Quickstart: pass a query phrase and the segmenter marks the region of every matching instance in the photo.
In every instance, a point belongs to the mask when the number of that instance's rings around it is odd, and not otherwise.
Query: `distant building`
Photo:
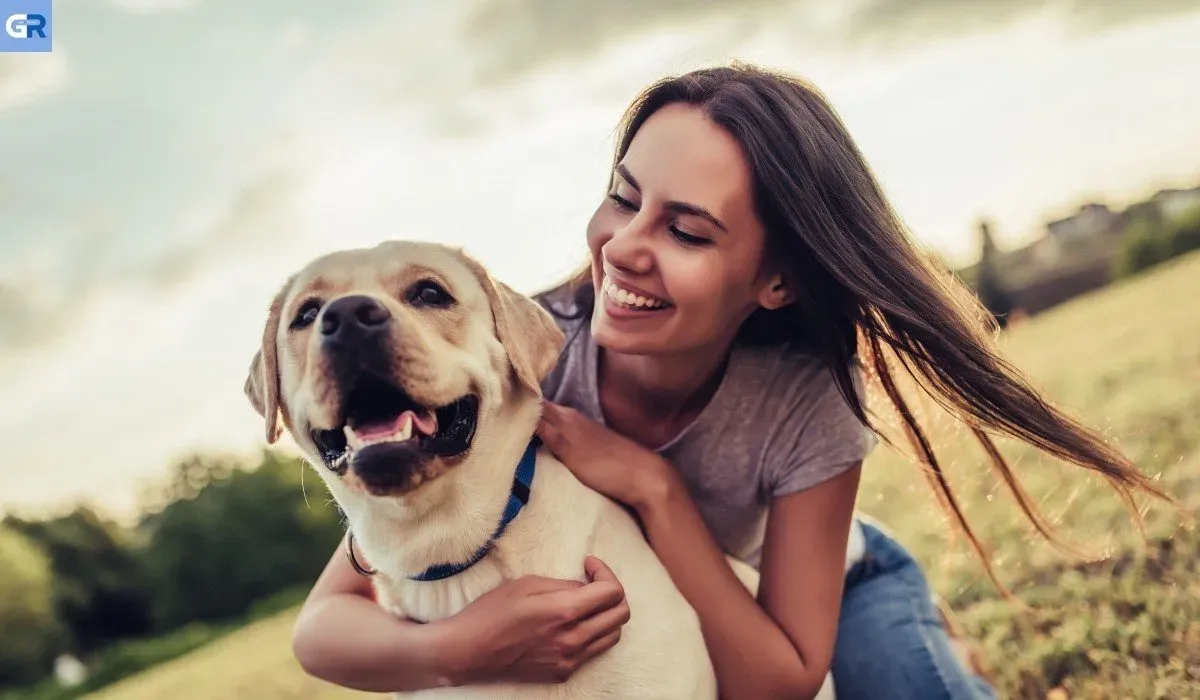
[[[1117,227],[1119,216],[1106,205],[1101,203],[1090,203],[1081,207],[1078,212],[1068,217],[1049,222],[1046,227],[1050,237],[1059,242],[1067,242],[1076,241],[1110,233]]]
[[[980,300],[995,319],[1000,328],[1006,327],[1009,315],[1013,312],[1014,306],[1003,279],[1004,275],[999,268],[1000,252],[997,247],[989,223],[985,220],[978,223],[981,254],[976,269],[974,283],[974,290]]]
[[[982,259],[955,272],[1000,317],[1008,308],[1032,315],[1108,284],[1114,277],[1115,264],[1121,253],[1124,236],[1134,226],[1148,226],[1157,229],[1195,208],[1200,208],[1200,185],[1187,189],[1164,189],[1117,212],[1102,203],[1087,203],[1070,216],[1047,222],[1043,236],[1015,249],[998,249],[987,225],[980,225]],[[1000,280],[1006,297],[1004,306],[989,296],[995,294]]]

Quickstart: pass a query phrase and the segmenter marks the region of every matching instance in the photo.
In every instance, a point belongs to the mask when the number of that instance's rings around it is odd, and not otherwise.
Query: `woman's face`
[[[751,171],[738,142],[699,110],[686,104],[672,104],[658,110],[641,126],[616,170],[610,192],[590,221],[587,234],[597,299],[592,319],[592,333],[598,344],[614,352],[653,355],[686,352],[730,344],[742,322],[759,306],[778,307],[787,300],[778,275],[765,273],[763,257],[765,234],[753,206]]]

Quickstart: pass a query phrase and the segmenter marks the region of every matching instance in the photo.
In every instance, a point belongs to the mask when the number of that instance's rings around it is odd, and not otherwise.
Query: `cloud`
[[[160,12],[176,11],[193,7],[197,4],[197,0],[109,0],[109,4],[121,10],[136,14],[148,14]]]
[[[289,214],[305,180],[301,173],[289,165],[281,165],[268,170],[246,185],[225,203],[213,219],[203,227],[204,233],[191,244],[178,247],[167,254],[134,271],[135,280],[159,292],[175,290],[193,280],[196,274],[211,266],[233,250],[258,249],[284,236],[288,229]]]
[[[103,268],[95,263],[103,253],[106,231],[96,230],[75,242],[79,253],[71,264],[58,255],[52,263],[42,263],[44,248],[34,248],[21,263],[8,266],[7,278],[0,277],[0,357],[13,357],[31,349],[63,340],[96,300],[120,291],[143,290],[157,297],[177,292],[227,257],[261,250],[289,232],[289,215],[305,181],[302,172],[285,163],[263,170],[209,213],[179,225],[194,228],[186,243],[176,246],[161,255],[124,266]]]
[[[702,0],[665,0],[653,3],[625,0],[598,3],[581,0],[479,0],[460,25],[464,40],[476,49],[477,77],[483,82],[502,81],[551,63],[575,61],[592,57],[603,47],[667,29],[709,23],[733,37],[742,32],[746,38],[761,28],[772,28],[793,35],[797,43],[845,48],[869,46],[899,47],[930,39],[998,30],[1027,17],[1045,12],[1061,16],[1070,29],[1085,33],[1163,16],[1197,11],[1196,0],[1140,0],[1136,2],[1095,2],[1086,0],[860,0],[853,4],[847,0],[745,0],[732,9],[730,5]]]
[[[319,70],[315,83],[338,91],[338,99],[362,100],[367,109],[395,110],[434,138],[464,139],[477,137],[507,121],[524,121],[540,111],[529,106],[531,78],[545,78],[557,88],[580,81],[574,72],[596,68],[610,72],[606,82],[619,83],[624,96],[629,90],[623,52],[646,65],[645,50],[669,43],[667,55],[657,64],[665,71],[684,71],[702,61],[734,59],[741,48],[753,52],[767,40],[792,46],[796,56],[864,50],[906,50],[935,39],[1001,31],[1022,20],[1048,13],[1062,20],[1067,31],[1086,33],[1198,8],[1194,0],[1153,0],[1103,3],[1075,0],[744,0],[735,6],[703,0],[614,0],[602,4],[577,0],[466,0],[461,4],[448,4],[415,18],[408,12],[384,12],[367,26],[341,39]]]
[[[66,83],[68,76],[67,62],[62,52],[57,50],[50,53],[17,53],[0,55],[0,111],[22,105],[55,92]]]
[[[35,304],[28,294],[10,283],[0,285],[0,347],[9,346],[37,331],[39,327]]]
[[[848,17],[844,32],[852,42],[892,45],[940,37],[997,30],[1035,14],[1050,13],[1063,19],[1068,29],[1084,34],[1170,15],[1194,12],[1199,8],[1194,0],[1139,0],[1135,2],[1097,2],[1086,0],[1006,0],[1000,3],[989,0],[864,0]]]
[[[631,40],[674,26],[684,27],[725,15],[728,22],[736,24],[747,18],[765,17],[781,5],[777,0],[742,0],[733,14],[729,5],[701,0],[665,0],[649,3],[638,0],[611,0],[602,4],[581,0],[479,0],[473,11],[465,16],[461,29],[467,44],[476,47],[477,77],[484,82],[502,81],[549,62],[568,61],[590,57],[611,43]]]
[[[86,263],[101,258],[104,250],[105,221],[93,213],[82,215],[61,205],[55,210],[37,191],[0,179],[0,211],[17,212],[30,208],[54,213],[34,228],[28,244],[23,244],[19,237],[9,242],[17,244],[0,259],[0,366],[12,356],[61,336],[75,316],[95,299],[90,292],[95,290],[96,268]],[[23,228],[29,225],[18,218],[1,222],[4,227],[18,233],[30,233]],[[20,207],[5,207],[5,203],[20,203]]]

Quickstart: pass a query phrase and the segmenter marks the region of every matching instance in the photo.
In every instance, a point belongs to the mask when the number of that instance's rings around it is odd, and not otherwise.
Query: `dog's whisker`
[[[301,485],[302,495],[307,509],[311,510],[311,506],[308,499],[306,490],[305,475],[307,468],[302,464],[300,465],[301,475]]]

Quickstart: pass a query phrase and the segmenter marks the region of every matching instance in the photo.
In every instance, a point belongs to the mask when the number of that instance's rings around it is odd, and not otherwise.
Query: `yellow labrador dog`
[[[716,680],[696,615],[644,539],[636,522],[622,507],[582,485],[553,455],[532,441],[540,416],[540,383],[555,364],[564,337],[551,318],[536,302],[493,280],[479,264],[457,251],[437,244],[405,241],[326,255],[292,276],[271,305],[261,349],[255,356],[245,390],[266,422],[269,442],[287,428],[342,508],[357,546],[376,574],[372,577],[380,605],[396,615],[426,622],[447,618],[504,581],[528,574],[584,581],[584,555],[595,554],[612,568],[624,587],[631,615],[618,644],[579,669],[566,683],[554,685],[500,684],[422,691],[420,698],[507,698],[704,700],[717,698]],[[752,590],[757,587],[757,572],[737,562],[738,573]]]

